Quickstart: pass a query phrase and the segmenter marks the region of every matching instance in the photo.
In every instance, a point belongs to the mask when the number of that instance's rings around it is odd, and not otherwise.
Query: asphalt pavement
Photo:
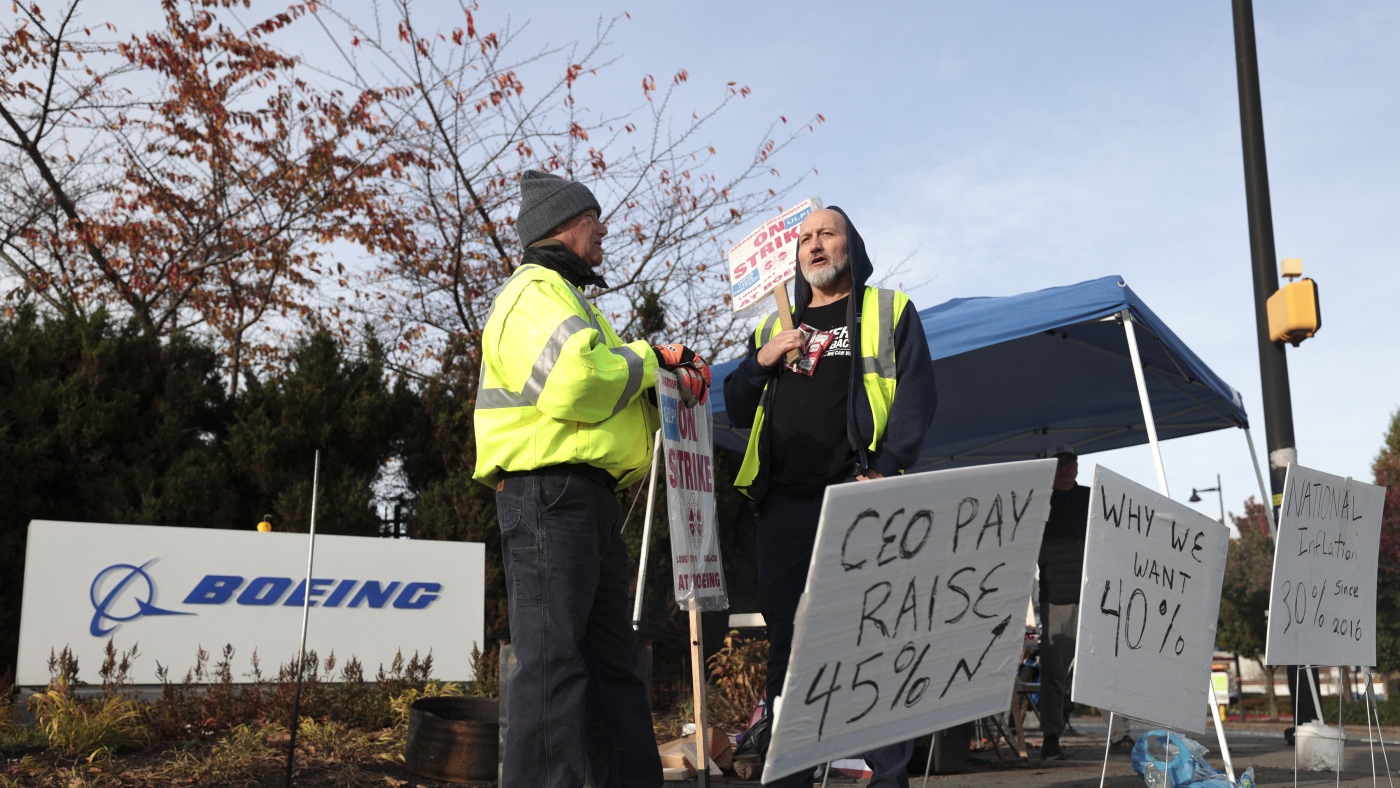
[[[1108,754],[1105,771],[1105,727],[1098,719],[1076,718],[1071,725],[1077,735],[1062,736],[1061,744],[1069,759],[1062,761],[1043,761],[1038,758],[1039,739],[1032,735],[1029,759],[1019,759],[1003,743],[999,753],[986,746],[976,745],[966,772],[955,774],[937,774],[927,777],[927,786],[977,786],[981,788],[1097,788],[1104,773],[1104,785],[1114,788],[1144,788],[1145,782],[1133,771],[1129,754]],[[1373,745],[1365,725],[1349,725],[1344,729],[1347,737],[1341,771],[1295,771],[1295,749],[1286,742],[1282,734],[1287,723],[1234,723],[1226,723],[1226,737],[1237,777],[1252,765],[1256,786],[1295,786],[1306,788],[1379,786],[1390,788],[1400,781],[1387,775],[1386,760],[1388,756],[1392,776],[1400,772],[1400,728],[1387,728]],[[1225,771],[1213,728],[1201,734],[1185,734],[1208,748],[1207,760],[1216,768]],[[828,786],[863,786],[866,781],[830,774]],[[924,776],[911,776],[911,788],[924,786]],[[732,778],[713,781],[718,785],[743,782]],[[1134,727],[1134,736],[1142,732],[1142,727]]]

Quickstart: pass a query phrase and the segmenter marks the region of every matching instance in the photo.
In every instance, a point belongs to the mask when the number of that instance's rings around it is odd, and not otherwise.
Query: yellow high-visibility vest
[[[660,415],[641,391],[655,385],[659,362],[646,341],[624,343],[582,293],[552,270],[536,265],[524,265],[515,272],[497,297],[482,336],[483,355],[474,418],[477,462],[473,478],[494,487],[501,471],[520,472],[563,463],[587,464],[609,472],[622,488],[643,477],[649,465]]]
[[[874,433],[867,448],[874,452],[884,434],[896,388],[895,328],[909,300],[903,292],[866,286],[863,294],[860,333],[860,365],[862,382],[872,411]],[[736,488],[746,495],[758,475],[760,463],[759,441],[764,421],[764,408],[760,403],[755,415],[745,453],[735,484]],[[777,315],[774,311],[755,330],[755,343],[760,347],[781,330]]]

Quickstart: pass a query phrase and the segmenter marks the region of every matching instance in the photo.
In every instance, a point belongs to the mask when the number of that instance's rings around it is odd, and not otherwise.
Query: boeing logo
[[[418,581],[391,581],[321,578],[307,580],[275,576],[246,577],[229,574],[205,574],[182,599],[182,605],[217,606],[228,604],[251,607],[300,607],[355,608],[417,610],[428,608],[440,597],[442,583]],[[154,558],[141,565],[115,564],[100,571],[91,584],[90,597],[94,610],[89,632],[95,637],[105,637],[123,624],[145,616],[194,615],[192,611],[171,610],[155,606],[156,584],[146,569],[158,559]]]
[[[107,567],[98,573],[90,587],[90,598],[95,611],[90,624],[90,633],[95,637],[102,637],[116,630],[121,623],[131,621],[146,615],[191,615],[186,613],[158,608],[153,603],[156,592],[155,583],[145,569],[158,559],[153,558],[140,566],[129,564],[118,564]],[[105,585],[113,580],[114,584],[104,592]],[[114,609],[122,612],[115,614]],[[105,622],[112,622],[108,627]]]

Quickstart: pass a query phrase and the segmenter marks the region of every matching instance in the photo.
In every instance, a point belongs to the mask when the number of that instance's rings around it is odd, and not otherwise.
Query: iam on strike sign
[[[674,375],[665,371],[658,373],[657,389],[661,403],[665,478],[670,529],[675,598],[682,608],[687,608],[690,600],[694,598],[700,611],[727,610],[728,602],[724,584],[720,549],[715,520],[712,429],[709,405],[686,406],[679,400],[679,389]]]
[[[795,276],[797,265],[796,244],[801,223],[811,212],[824,207],[818,198],[810,198],[764,223],[731,249],[728,256],[730,278],[732,289],[732,308],[736,313],[752,307],[776,288]]]

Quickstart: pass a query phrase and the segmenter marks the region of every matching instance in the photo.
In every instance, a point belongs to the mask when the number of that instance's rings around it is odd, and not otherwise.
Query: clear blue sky
[[[560,41],[590,35],[599,14],[630,11],[613,35],[615,65],[597,79],[618,92],[617,104],[634,99],[641,75],[688,69],[696,107],[731,79],[753,87],[753,96],[714,127],[720,147],[743,153],[777,113],[797,121],[820,111],[829,121],[779,162],[786,174],[817,168],[801,190],[845,207],[866,237],[879,268],[913,255],[904,280],[920,307],[957,297],[1010,294],[1117,273],[1244,398],[1262,460],[1264,441],[1230,3],[1061,2],[860,4],[715,2],[702,4],[516,3],[512,21],[530,20],[529,39]],[[1300,463],[1367,481],[1390,415],[1400,406],[1400,337],[1396,333],[1400,189],[1400,5],[1384,2],[1325,4],[1268,1],[1255,11],[1276,247],[1279,257],[1299,257],[1320,286],[1324,326],[1317,336],[1288,354]],[[1221,475],[1228,511],[1259,492],[1242,435],[1230,430],[1164,443],[1164,461],[1174,497],[1183,500]],[[1080,463],[1083,482],[1095,460],[1155,489],[1150,455],[1144,447],[1105,453]],[[505,15],[485,3],[476,18],[488,27]],[[1198,508],[1215,517],[1219,506],[1212,492]]]
[[[752,87],[753,95],[708,128],[722,154],[743,159],[778,114],[797,122],[820,112],[828,122],[777,162],[787,176],[814,169],[794,199],[814,195],[846,209],[867,239],[878,269],[909,257],[903,283],[921,308],[957,297],[1012,294],[1117,273],[1220,375],[1243,394],[1261,456],[1266,451],[1256,345],[1230,3],[1089,1],[870,3],[646,3],[483,0],[475,15],[479,31],[524,24],[520,51],[591,38],[600,18],[631,12],[614,30],[605,58],[616,61],[582,86],[585,103],[611,111],[639,105],[641,76],[653,73],[661,83],[684,67],[691,81],[674,108],[683,115],[714,103],[730,79]],[[1368,481],[1390,415],[1400,406],[1400,338],[1396,331],[1400,195],[1400,5],[1382,0],[1324,4],[1266,0],[1255,11],[1277,255],[1304,258],[1305,273],[1320,283],[1324,325],[1317,337],[1288,352],[1299,460],[1307,466]],[[1165,443],[1164,462],[1174,498],[1183,500],[1221,475],[1229,511],[1259,492],[1241,433],[1231,430]],[[1095,460],[1153,488],[1157,484],[1146,447],[1098,454],[1080,463],[1085,482]],[[416,14],[449,29],[462,19],[455,2],[418,0]],[[369,9],[370,0],[330,0],[340,9]],[[1219,506],[1212,492],[1198,508],[1214,517]],[[259,0],[255,11],[281,5]]]

